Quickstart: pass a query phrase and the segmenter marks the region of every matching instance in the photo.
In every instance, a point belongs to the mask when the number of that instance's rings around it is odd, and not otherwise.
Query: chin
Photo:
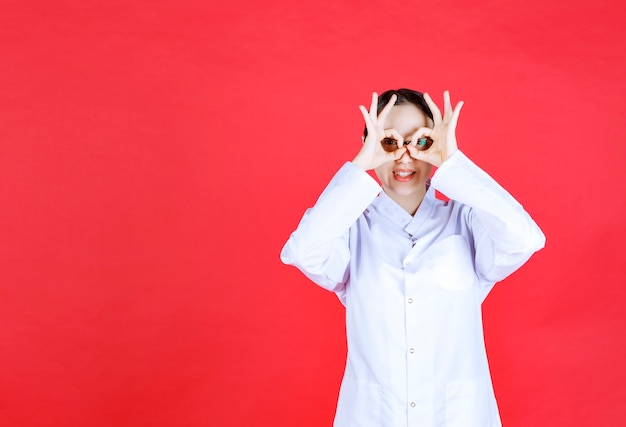
[[[424,185],[411,185],[410,187],[406,186],[390,185],[392,186],[386,186],[386,190],[394,193],[401,196],[409,196],[418,193],[419,189],[424,187],[422,186]]]

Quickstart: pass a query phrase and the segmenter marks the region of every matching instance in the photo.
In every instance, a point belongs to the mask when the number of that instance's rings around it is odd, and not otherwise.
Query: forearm
[[[367,173],[351,163],[346,163],[337,173],[320,196],[315,205],[307,211],[285,245],[281,253],[281,260],[287,264],[296,266],[315,282],[330,290],[335,290],[335,286],[345,280],[349,260],[348,235],[349,229],[380,192],[380,187]]]
[[[545,246],[545,237],[541,230],[519,202],[486,173],[472,162],[462,152],[458,151],[439,168],[432,180],[432,186],[448,197],[472,208],[471,220],[475,232],[476,260],[481,273],[489,280],[500,280],[520,266],[535,252]]]

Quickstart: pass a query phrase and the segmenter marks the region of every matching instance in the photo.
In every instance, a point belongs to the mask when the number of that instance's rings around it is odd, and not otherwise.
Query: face
[[[405,206],[416,203],[415,210],[421,201],[426,190],[425,184],[431,173],[432,166],[428,163],[414,159],[407,152],[399,159],[382,165],[375,169],[377,175],[386,194],[400,205]],[[432,122],[419,108],[412,104],[401,104],[393,107],[390,112],[383,128],[388,129],[394,128],[403,137],[405,141],[410,140],[414,133],[421,127],[432,127]]]

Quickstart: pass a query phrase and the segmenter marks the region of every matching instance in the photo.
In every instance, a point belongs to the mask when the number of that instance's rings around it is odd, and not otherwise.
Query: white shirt
[[[545,236],[517,201],[461,152],[457,152],[435,172],[425,197],[414,216],[410,215],[386,195],[370,175],[349,162],[340,169],[312,208],[308,210],[281,252],[282,262],[296,266],[318,285],[337,294],[346,308],[348,355],[334,423],[335,427],[456,427],[495,427],[501,425],[488,367],[483,335],[481,304],[495,283],[515,271],[536,251],[544,246]],[[448,203],[435,198],[435,188],[451,199]]]

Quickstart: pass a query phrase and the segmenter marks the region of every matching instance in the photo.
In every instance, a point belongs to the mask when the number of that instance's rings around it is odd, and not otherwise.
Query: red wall
[[[272,1],[34,1],[0,0],[0,426],[330,426],[345,358],[343,308],[333,295],[316,288],[296,270],[279,264],[278,252],[306,208],[312,204],[334,172],[359,149],[362,120],[357,105],[369,102],[371,90],[408,86],[438,95],[445,89],[466,102],[457,130],[461,148],[521,200],[547,234],[547,247],[493,291],[484,306],[488,352],[503,420],[507,427],[550,426],[615,426],[623,424],[625,397],[625,183],[625,15],[620,1],[541,0],[483,1]]]

